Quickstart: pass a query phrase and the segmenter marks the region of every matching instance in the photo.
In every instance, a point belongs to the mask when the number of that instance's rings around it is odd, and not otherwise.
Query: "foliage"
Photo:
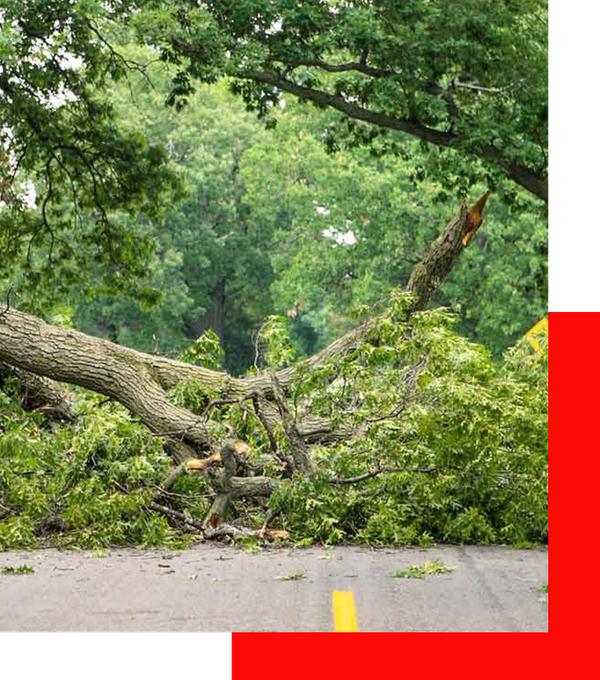
[[[79,395],[79,416],[77,423],[54,432],[46,427],[42,415],[23,412],[14,396],[0,390],[0,550],[37,547],[53,536],[56,545],[67,547],[96,548],[125,545],[177,547],[186,544],[186,539],[172,529],[164,517],[144,510],[159,483],[170,469],[170,458],[163,452],[161,443],[150,435],[144,427],[132,420],[121,407],[99,405],[99,398],[88,394]],[[190,503],[201,492],[197,481],[191,484],[187,480],[173,490],[191,493]]]
[[[341,427],[350,420],[354,426],[368,425],[359,440],[333,444],[316,453],[320,471],[314,478],[288,482],[272,500],[273,507],[284,511],[286,529],[297,538],[329,544],[355,540],[378,544],[430,544],[434,541],[525,544],[547,541],[547,346],[536,354],[525,340],[507,355],[506,363],[497,369],[484,348],[469,342],[452,331],[453,317],[443,310],[418,313],[407,329],[391,314],[380,323],[377,345],[366,344],[349,358],[327,369],[329,375],[309,376],[297,387],[300,394],[310,394],[312,411],[337,418]],[[350,478],[381,468],[396,470],[355,484],[331,485],[330,478]],[[419,356],[427,359],[419,371],[414,394],[407,397],[407,378]],[[343,407],[358,393],[360,407],[344,416]],[[399,299],[392,304],[398,311]],[[382,414],[397,414],[383,419]]]
[[[219,338],[213,330],[209,329],[182,353],[180,360],[184,362],[202,366],[216,370],[221,368],[224,353],[219,343]]]
[[[493,185],[506,176],[547,201],[547,1],[543,0],[462,0],[347,2],[315,0],[299,3],[288,0],[212,0],[199,5],[182,0],[163,2],[146,0],[143,12],[133,19],[141,40],[161,49],[161,58],[180,67],[173,84],[171,100],[180,104],[193,91],[197,81],[212,82],[225,75],[234,79],[232,89],[269,124],[275,124],[273,114],[284,92],[332,111],[332,119],[325,138],[328,147],[367,145],[375,154],[399,152],[401,132],[446,152],[440,162],[452,170],[443,174],[446,189],[464,194],[475,181]],[[432,169],[426,156],[420,171]]]
[[[110,81],[124,78],[135,66],[113,50],[103,35],[109,26],[123,22],[133,2],[106,3],[92,0],[65,3],[59,0],[5,0],[1,6],[0,59],[2,70],[0,77],[0,247],[3,253],[0,274],[22,290],[24,303],[39,311],[48,300],[63,296],[75,286],[133,293],[150,301],[153,296],[136,281],[143,273],[153,250],[151,240],[130,225],[128,218],[142,212],[150,219],[157,218],[165,201],[180,193],[180,183],[168,166],[166,154],[159,146],[150,144],[138,131],[120,127],[113,107],[103,95]],[[100,278],[92,283],[89,274],[91,265],[101,266]]]
[[[3,567],[0,573],[4,575],[25,575],[34,573],[35,569],[33,567],[26,565],[22,565],[18,567],[7,566],[9,567]]]
[[[262,347],[262,360],[267,367],[274,370],[289,365],[294,357],[294,350],[290,342],[289,333],[285,322],[285,318],[281,316],[269,316],[261,328],[258,335],[257,340]]]
[[[113,86],[108,99],[126,128],[143,135],[153,144],[166,150],[171,165],[185,182],[187,193],[184,199],[167,207],[160,220],[149,220],[141,214],[131,226],[152,241],[156,255],[139,282],[155,293],[156,303],[151,309],[134,297],[101,296],[92,301],[82,298],[78,290],[74,289],[76,322],[81,329],[141,350],[176,355],[208,329],[212,329],[218,336],[225,353],[224,364],[230,372],[239,373],[253,362],[252,337],[271,308],[269,284],[272,278],[269,250],[271,232],[263,224],[249,219],[248,209],[243,200],[246,188],[239,171],[246,150],[267,136],[261,126],[227,90],[226,85],[202,86],[189,100],[186,109],[176,114],[164,105],[173,71],[153,61],[156,57],[151,51],[132,45],[119,45],[119,52],[132,61],[148,64],[143,74],[131,74],[128,80]]]
[[[457,567],[448,567],[442,564],[440,560],[434,558],[433,560],[427,561],[422,565],[413,565],[405,569],[394,572],[392,576],[399,578],[424,578],[429,575],[435,575],[453,572]]]
[[[243,198],[252,219],[273,231],[271,254],[274,278],[270,288],[277,313],[286,315],[295,347],[302,353],[311,354],[353,326],[352,311],[355,306],[371,306],[386,295],[391,287],[405,284],[416,261],[456,210],[456,201],[449,201],[439,180],[414,181],[414,165],[418,152],[417,143],[406,143],[407,156],[373,158],[364,150],[341,151],[329,156],[319,142],[327,127],[329,114],[305,111],[291,103],[278,116],[278,125],[269,139],[254,144],[242,157],[241,174],[247,191]],[[547,227],[534,202],[522,191],[517,192],[521,209],[508,208],[500,199],[504,192],[510,191],[509,182],[501,182],[487,206],[485,226],[476,236],[433,301],[460,314],[459,331],[488,347],[497,359],[547,312]],[[484,192],[485,186],[474,186],[469,197],[471,202]]]
[[[314,476],[287,479],[270,500],[270,508],[281,511],[283,527],[296,544],[324,543],[417,544],[426,547],[437,541],[526,545],[547,541],[547,338],[541,335],[539,353],[525,340],[507,353],[503,364],[496,367],[486,349],[468,341],[453,330],[456,319],[445,310],[423,311],[405,320],[407,297],[395,292],[384,302],[386,310],[365,341],[343,360],[301,371],[290,393],[290,407],[298,418],[307,408],[313,417],[329,418],[339,432],[349,427],[358,435],[310,448],[319,469]],[[51,534],[59,545],[98,548],[114,545],[182,545],[187,531],[184,525],[170,526],[165,517],[147,510],[147,505],[171,466],[161,444],[119,407],[100,403],[97,396],[78,394],[78,422],[50,432],[39,413],[26,413],[19,407],[14,380],[1,390],[0,489],[0,548],[34,547]],[[235,402],[214,413],[217,440],[229,430],[249,444],[248,462],[263,465],[270,443],[259,420]],[[207,513],[210,501],[204,478],[185,474],[160,502],[197,517]],[[176,402],[202,413],[209,399],[219,398],[188,381],[174,391]],[[234,514],[247,526],[258,530],[265,518],[265,506],[250,500],[235,502]],[[266,464],[265,474],[281,478],[283,469],[274,461]],[[274,433],[283,452],[290,444],[281,428]],[[354,483],[351,478],[376,473]]]
[[[487,223],[436,300],[461,314],[460,330],[491,348],[496,358],[545,312],[547,295],[547,233],[534,201],[490,166],[482,167],[459,149],[428,149],[395,131],[380,135],[330,109],[308,112],[278,91],[271,94],[286,108],[265,105],[263,85],[250,86],[245,102],[279,123],[275,134],[266,135],[238,101],[225,92],[226,86],[184,85],[185,77],[213,82],[217,76],[241,76],[240,61],[255,64],[265,43],[277,60],[331,55],[345,59],[358,49],[356,26],[362,26],[360,41],[371,67],[402,69],[391,81],[359,72],[325,73],[318,65],[293,67],[287,76],[333,88],[355,82],[361,102],[400,116],[408,97],[414,119],[446,129],[447,106],[439,111],[440,94],[422,93],[428,71],[458,96],[461,122],[450,127],[478,144],[492,142],[503,154],[509,146],[511,161],[535,165],[545,153],[545,12],[543,3],[521,0],[511,5],[450,11],[442,2],[405,4],[405,18],[417,17],[413,34],[390,34],[389,7],[292,7],[246,1],[233,23],[220,14],[223,3],[210,3],[189,15],[179,3],[140,2],[140,13],[127,14],[128,2],[112,8],[96,2],[76,3],[60,14],[57,4],[29,0],[23,13],[20,3],[5,3],[2,50],[12,91],[27,76],[33,88],[16,90],[2,113],[7,135],[3,141],[4,179],[0,216],[5,257],[0,279],[17,286],[20,307],[41,310],[49,299],[71,298],[77,327],[139,349],[176,355],[210,327],[221,337],[227,370],[238,374],[254,362],[254,333],[268,314],[287,314],[294,329],[293,344],[300,353],[311,353],[349,326],[348,313],[353,304],[373,304],[392,286],[404,282],[414,260],[452,209],[438,202],[494,188]],[[188,64],[184,40],[179,53],[170,42],[162,55],[169,64],[156,63],[156,45],[165,45],[181,21],[189,21],[187,35],[210,38]],[[273,14],[274,35],[245,34],[255,12]],[[413,62],[383,65],[396,53],[381,51],[381,36],[388,45],[410,45]],[[178,115],[163,106],[172,84],[188,104]],[[501,95],[476,88],[493,89],[492,77],[519,84]],[[152,48],[131,45],[130,22]],[[242,31],[222,62],[229,29]],[[302,38],[292,46],[288,36],[301,26]],[[340,152],[327,157],[321,140]],[[181,200],[180,180],[187,185],[187,199]],[[320,36],[326,19],[333,34]],[[457,86],[468,63],[469,79]],[[90,302],[90,290],[106,294]],[[525,80],[517,75],[529,63]],[[439,26],[439,12],[449,15]],[[424,34],[433,44],[420,43]]]

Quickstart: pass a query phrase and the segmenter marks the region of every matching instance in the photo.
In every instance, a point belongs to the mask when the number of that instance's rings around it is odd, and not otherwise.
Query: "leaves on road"
[[[450,567],[443,565],[441,561],[435,558],[426,562],[422,565],[413,565],[405,569],[394,572],[393,577],[402,578],[424,578],[425,576],[442,574],[452,572],[457,568],[453,566]]]

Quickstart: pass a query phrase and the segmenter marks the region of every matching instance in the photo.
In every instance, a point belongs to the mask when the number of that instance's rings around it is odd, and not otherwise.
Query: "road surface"
[[[182,552],[115,550],[100,558],[89,552],[61,552],[54,550],[0,553],[0,631],[206,631],[271,632],[334,632],[336,613],[332,604],[334,592],[350,592],[358,632],[548,632],[548,596],[539,589],[547,581],[548,557],[546,550],[515,550],[503,547],[446,546],[429,549],[376,549],[349,547],[295,549],[270,548],[254,554],[212,544],[201,544]],[[392,577],[394,572],[435,558],[456,570],[420,579]],[[17,567],[28,565],[36,571],[21,575],[3,573],[6,567]]]

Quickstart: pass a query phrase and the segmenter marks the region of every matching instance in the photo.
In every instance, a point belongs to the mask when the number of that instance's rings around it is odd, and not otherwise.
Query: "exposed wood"
[[[467,246],[483,222],[483,210],[491,192],[487,191],[476,203],[469,211],[467,218],[469,225],[469,229],[462,239],[463,246]]]
[[[436,289],[443,283],[470,240],[464,243],[463,238],[472,230],[473,225],[469,218],[471,214],[466,201],[464,201],[459,212],[448,224],[442,233],[431,246],[428,252],[414,268],[412,272],[406,289],[415,296],[415,310],[423,309],[431,298]],[[481,198],[475,205],[481,205],[481,212],[486,201]],[[480,220],[477,227],[481,226]]]

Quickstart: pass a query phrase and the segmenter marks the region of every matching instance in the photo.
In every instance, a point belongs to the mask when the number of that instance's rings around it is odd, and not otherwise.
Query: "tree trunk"
[[[225,303],[226,297],[226,281],[221,279],[217,281],[212,290],[211,295],[211,304],[209,308],[203,316],[190,322],[186,326],[186,334],[190,340],[194,340],[201,336],[206,330],[211,329],[216,333],[222,347],[224,342]]]

